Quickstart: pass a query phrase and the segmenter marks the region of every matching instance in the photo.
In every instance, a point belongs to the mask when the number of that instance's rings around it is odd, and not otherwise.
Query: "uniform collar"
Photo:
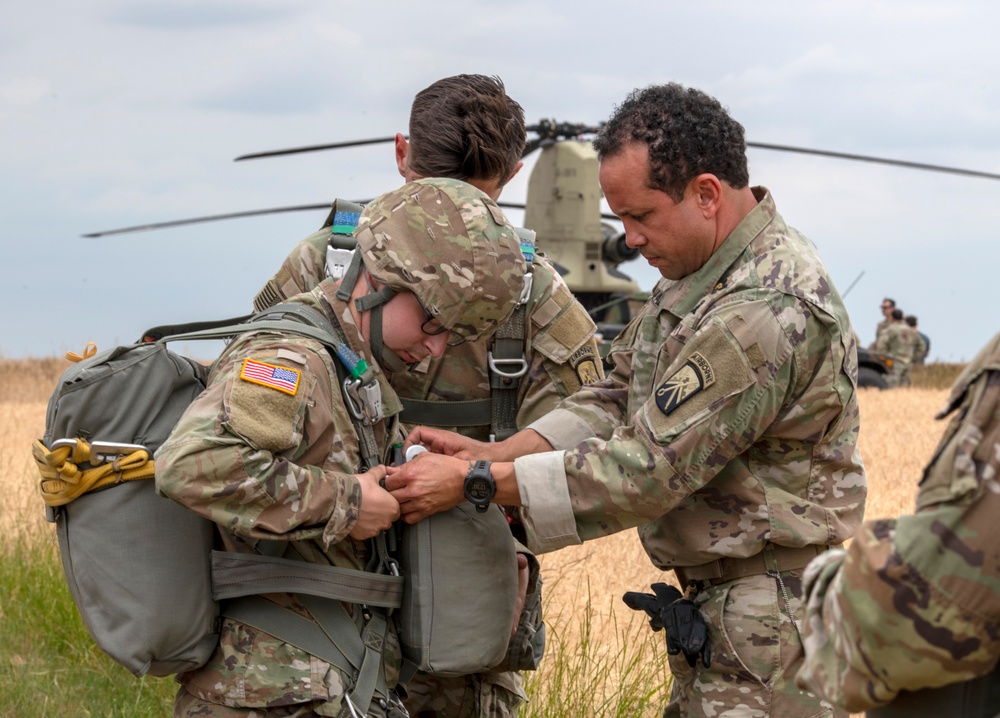
[[[741,221],[704,265],[697,271],[679,280],[661,280],[661,294],[660,305],[679,317],[689,314],[703,298],[718,285],[721,279],[751,243],[777,215],[776,207],[768,190],[760,186],[751,188],[758,203]]]

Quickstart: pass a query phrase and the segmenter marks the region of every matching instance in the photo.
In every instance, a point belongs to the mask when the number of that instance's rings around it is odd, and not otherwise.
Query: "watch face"
[[[469,479],[465,485],[466,494],[470,501],[477,502],[475,501],[488,502],[492,497],[492,482],[484,478],[475,477]]]

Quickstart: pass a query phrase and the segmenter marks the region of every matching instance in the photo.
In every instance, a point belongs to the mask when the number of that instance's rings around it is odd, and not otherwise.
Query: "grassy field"
[[[53,715],[136,718],[169,716],[175,685],[170,679],[136,679],[101,653],[91,642],[66,591],[52,529],[44,520],[29,445],[44,432],[46,401],[66,361],[46,360],[0,360],[0,475],[4,476],[6,492],[0,512],[0,528],[5,539],[0,555],[0,718],[39,718]],[[549,645],[542,669],[529,677],[530,706],[521,714],[530,718],[584,716],[660,716],[669,689],[662,635],[649,632],[644,618],[626,608],[619,597],[627,590],[642,590],[666,577],[652,567],[632,530],[542,557]],[[914,387],[883,392],[863,390],[860,395],[862,418],[861,446],[869,477],[868,517],[894,515],[911,509],[917,481],[944,428],[931,417],[943,404],[959,366],[930,365],[914,372]]]

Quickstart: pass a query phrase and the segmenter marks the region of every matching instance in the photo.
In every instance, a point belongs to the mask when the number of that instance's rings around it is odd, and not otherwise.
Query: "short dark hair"
[[[897,306],[895,300],[887,297],[883,299],[883,303],[888,303],[893,307]]]
[[[903,311],[898,308],[894,308],[891,314],[892,319],[896,321],[902,320],[904,316]]]
[[[511,177],[520,158],[527,140],[523,108],[508,96],[500,78],[471,74],[461,74],[437,81],[416,95],[411,108],[409,127],[410,150],[407,159],[410,170],[423,177],[439,177],[463,180],[478,179],[490,180],[497,179],[502,185]]]
[[[911,327],[916,327],[918,322],[917,317],[913,315],[907,315],[905,318],[905,322]]]
[[[732,118],[718,100],[697,89],[684,87],[676,82],[634,90],[616,110],[613,115],[601,129],[594,143],[599,159],[616,155],[627,145],[638,142],[647,145],[650,164],[650,186],[666,193],[676,202],[680,201],[690,180],[702,173],[711,173],[737,190],[749,186],[744,127]]]

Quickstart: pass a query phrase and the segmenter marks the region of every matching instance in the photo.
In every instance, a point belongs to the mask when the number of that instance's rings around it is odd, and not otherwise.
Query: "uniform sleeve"
[[[533,497],[521,513],[530,539],[548,550],[613,533],[661,517],[697,490],[705,486],[735,458],[741,456],[768,429],[800,384],[798,398],[807,404],[831,400],[830,415],[835,417],[842,409],[835,392],[812,386],[810,377],[822,377],[830,359],[829,352],[812,352],[805,341],[794,351],[771,307],[765,302],[740,303],[738,312],[710,314],[673,360],[663,347],[657,361],[652,393],[626,423],[613,414],[622,410],[626,395],[622,368],[616,369],[606,381],[584,390],[560,407],[567,410],[579,398],[590,399],[579,417],[594,416],[595,407],[609,415],[590,424],[618,425],[607,439],[589,439],[562,454],[561,476],[553,469],[552,454],[525,457],[514,464],[521,495]],[[808,311],[788,311],[804,336],[820,335],[824,330]],[[565,527],[568,516],[575,518],[576,536],[566,536]]]
[[[260,311],[300,293],[308,292],[315,288],[325,276],[326,266],[326,249],[331,233],[329,228],[322,228],[300,241],[286,258],[278,271],[257,294],[254,300],[255,311]]]
[[[916,514],[865,523],[844,556],[817,559],[808,569],[805,581],[806,613],[804,643],[807,657],[798,677],[799,684],[817,692],[848,710],[859,711],[891,701],[900,691],[936,687],[976,677],[990,671],[1000,658],[1000,463],[1000,353],[978,358],[957,385],[951,404],[957,410],[920,482]],[[1000,347],[1000,335],[993,342]]]
[[[360,486],[346,457],[354,455],[344,443],[355,438],[352,430],[337,426],[336,418],[343,415],[343,404],[330,377],[333,369],[326,351],[308,340],[259,337],[236,345],[212,372],[208,388],[190,405],[156,457],[158,491],[239,535],[257,539],[322,539],[328,546],[346,537],[357,520],[361,497]]]
[[[530,338],[531,356],[526,376],[522,379],[517,420],[518,427],[523,428],[549,412],[565,398],[573,394],[584,385],[602,380],[604,373],[596,339],[596,325],[580,302],[576,300],[556,271],[544,259],[538,258],[533,273],[533,284],[527,330]]]

